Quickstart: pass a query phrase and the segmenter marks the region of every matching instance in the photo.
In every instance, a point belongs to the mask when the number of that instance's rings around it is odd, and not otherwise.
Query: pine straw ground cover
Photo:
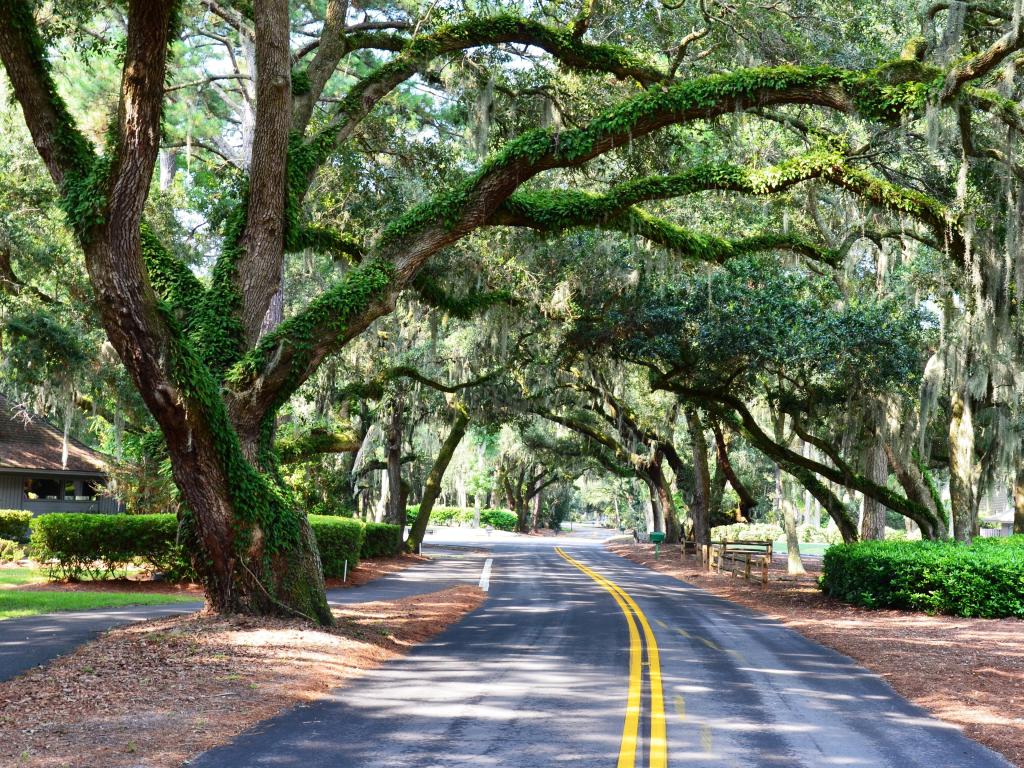
[[[663,548],[660,559],[654,561],[653,546],[618,542],[605,545],[610,551],[772,617],[801,634],[850,657],[888,681],[902,695],[942,719],[962,727],[966,735],[1003,754],[1017,766],[1024,766],[1024,622],[1016,619],[968,619],[891,610],[869,610],[850,606],[826,597],[816,587],[818,565],[807,561],[808,575],[794,580],[786,575],[785,557],[775,559],[767,587],[726,573],[720,575],[700,570],[694,558],[681,559],[677,548]]]
[[[430,638],[481,604],[486,594],[475,587],[462,586],[408,599],[355,605],[335,610],[338,626],[327,631],[291,621],[196,615],[157,620],[113,630],[71,654],[0,685],[0,765],[33,768],[171,768],[292,705],[321,697],[360,673],[407,652],[414,645]]]

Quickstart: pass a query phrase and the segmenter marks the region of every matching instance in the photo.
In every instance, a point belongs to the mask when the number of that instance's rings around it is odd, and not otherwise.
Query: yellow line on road
[[[596,581],[614,596],[630,623],[631,650],[630,657],[631,676],[630,683],[630,694],[632,694],[633,678],[633,633],[636,629],[626,604],[638,620],[644,632],[649,670],[651,712],[650,716],[651,728],[649,748],[649,768],[667,768],[667,744],[663,689],[660,662],[660,654],[655,636],[646,617],[631,596],[615,583],[566,554],[561,548],[555,547],[558,554]],[[623,747],[620,751],[619,766],[634,765],[632,761],[625,763],[623,753],[626,747],[626,728],[624,727]],[[630,708],[628,699],[627,706],[627,727],[629,724]],[[639,694],[637,712],[639,709]]]
[[[686,714],[685,705],[685,701],[682,695],[676,695],[674,698],[674,704],[676,712],[680,720],[685,720]]]
[[[642,661],[640,635],[632,613],[613,584],[578,561],[570,557],[560,548],[556,547],[556,552],[564,559],[589,576],[612,595],[626,618],[630,640],[629,663],[630,670],[627,697],[627,704],[617,768],[634,768],[635,764],[638,739],[642,681]]]
[[[700,735],[701,745],[704,752],[709,753],[711,752],[713,743],[712,732],[708,725],[705,724],[701,726]]]
[[[700,636],[697,638],[705,645],[713,650],[720,651],[722,650],[720,646],[708,639]]]

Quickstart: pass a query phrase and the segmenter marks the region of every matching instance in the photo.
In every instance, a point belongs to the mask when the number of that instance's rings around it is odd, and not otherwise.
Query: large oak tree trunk
[[[386,470],[388,482],[388,494],[386,499],[384,521],[388,523],[405,527],[405,508],[402,491],[401,454],[403,423],[403,411],[401,399],[396,395],[391,404],[391,414],[386,435]]]
[[[1018,468],[1016,475],[1013,488],[1014,511],[1013,534],[1024,534],[1024,465]]]
[[[861,540],[883,540],[885,536],[886,507],[877,500],[865,496],[863,503],[863,514],[861,522]],[[884,443],[879,436],[874,436],[866,452],[865,461],[867,478],[876,484],[885,486],[888,476],[888,465]]]
[[[410,530],[406,548],[414,552],[422,541],[429,523],[429,518],[435,503],[440,493],[442,480],[456,449],[466,433],[469,421],[467,414],[462,409],[456,409],[449,433],[441,447],[425,482],[418,515]],[[479,510],[479,502],[477,498],[477,510]]]
[[[682,532],[681,523],[661,461],[662,456],[658,455],[656,461],[648,470],[655,487],[663,517],[663,521],[666,543],[680,543]]]
[[[664,511],[662,507],[661,495],[657,484],[653,478],[646,472],[641,476],[647,486],[650,500],[648,522],[648,533],[655,532],[664,532],[665,528],[664,521]]]
[[[918,524],[923,538],[934,540],[944,538],[947,534],[945,522],[946,516],[945,510],[941,505],[941,500],[929,485],[922,466],[914,457],[901,457],[887,442],[884,447],[889,465],[908,498],[927,508],[932,514],[937,523],[933,526]]]
[[[732,465],[728,452],[729,442],[719,423],[715,420],[712,425],[716,443],[716,459],[718,467],[740,499],[739,522],[750,519],[750,515],[757,505],[757,500],[737,475]]]
[[[974,432],[972,406],[969,395],[960,391],[954,391],[951,401],[951,415],[949,431],[950,502],[951,506],[954,537],[957,541],[970,542],[974,533],[976,502],[975,497],[976,491],[974,473]]]
[[[706,548],[710,543],[709,509],[710,499],[710,476],[706,442],[702,422],[699,415],[695,409],[689,408],[685,411],[693,455],[694,492],[691,513],[693,525],[694,540],[698,554],[703,564],[706,558]]]

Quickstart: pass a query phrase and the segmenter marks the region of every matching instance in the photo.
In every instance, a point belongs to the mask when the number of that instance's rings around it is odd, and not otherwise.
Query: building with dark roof
[[[73,439],[68,437],[65,457],[63,433],[41,417],[13,409],[7,399],[0,395],[0,509],[18,509],[36,513],[57,512],[119,512],[119,505],[116,500],[100,494],[99,490],[107,480],[108,466],[106,456]]]

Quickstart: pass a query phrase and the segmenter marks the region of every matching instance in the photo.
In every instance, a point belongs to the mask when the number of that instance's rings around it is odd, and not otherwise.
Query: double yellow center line
[[[645,645],[649,678],[650,704],[649,768],[667,768],[667,743],[659,649],[654,634],[645,616],[631,596],[616,584],[565,553],[559,546],[555,551],[564,559],[590,577],[612,595],[626,619],[630,642],[629,665],[629,680],[626,713],[617,768],[635,768],[639,733],[639,725],[642,702],[643,672],[642,656]],[[641,628],[645,643],[641,642]]]

